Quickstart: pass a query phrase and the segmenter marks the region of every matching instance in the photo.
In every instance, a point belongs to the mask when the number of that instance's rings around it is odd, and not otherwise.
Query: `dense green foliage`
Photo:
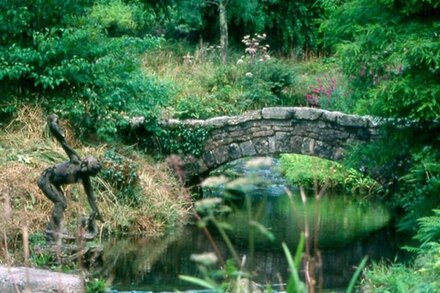
[[[397,193],[397,203],[405,209],[406,213],[400,225],[401,228],[409,230],[414,229],[416,219],[429,214],[432,209],[440,207],[440,200],[439,196],[440,186],[440,154],[438,150],[427,147],[419,152],[414,152],[411,158],[412,164],[407,173],[400,178],[401,187]]]
[[[164,34],[179,38],[177,31],[188,32],[197,31],[209,39],[209,31],[216,6],[203,1],[166,1],[161,4],[137,1],[105,0],[64,1],[61,6],[57,3],[37,0],[21,1],[2,1],[0,23],[1,37],[0,44],[0,86],[3,94],[0,112],[2,118],[9,117],[22,103],[39,103],[44,105],[48,111],[59,113],[68,118],[85,135],[96,133],[102,138],[111,138],[131,127],[133,117],[145,116],[143,124],[148,132],[157,132],[155,121],[159,114],[160,107],[167,104],[172,93],[169,86],[141,70],[140,55],[153,48],[158,48],[162,39],[144,33]],[[194,95],[181,100],[175,105],[180,118],[203,118],[224,114],[236,114],[246,110],[275,105],[287,105],[297,98],[290,96],[286,89],[294,85],[294,76],[291,69],[276,60],[262,63],[254,62],[221,68],[203,82],[210,94],[206,96]],[[245,32],[263,31],[267,29],[273,34],[267,41],[275,45],[273,51],[282,50],[316,48],[316,33],[316,25],[313,21],[320,9],[307,2],[286,2],[230,1],[228,5],[229,23],[246,29],[233,29],[231,38],[241,41]],[[295,13],[302,16],[292,21],[285,14]]]
[[[166,102],[168,95],[167,89],[148,76],[142,73],[138,56],[147,49],[159,46],[160,39],[148,35],[142,38],[125,35],[118,37],[112,37],[109,32],[111,26],[118,31],[135,29],[135,20],[130,6],[124,4],[120,1],[102,1],[93,7],[91,1],[63,1],[63,3],[34,0],[35,1],[2,1],[0,9],[0,60],[2,65],[0,69],[0,78],[2,93],[1,115],[12,113],[21,102],[43,103],[48,110],[58,112],[70,118],[73,123],[82,127],[83,131],[96,132],[102,137],[109,137],[114,135],[120,127],[128,124],[128,117],[144,115],[147,119],[155,118],[157,106]]]
[[[206,118],[228,114],[235,115],[243,112],[247,110],[258,109],[267,106],[284,105],[289,103],[290,96],[285,90],[294,83],[294,74],[291,69],[279,62],[270,60],[265,62],[260,62],[256,64],[241,64],[225,66],[218,69],[214,74],[203,81],[203,85],[207,90],[209,94],[203,97],[197,96],[191,96],[186,99],[181,99],[176,106],[177,113],[179,118]]]
[[[399,228],[415,232],[418,220],[420,225],[416,239],[423,242],[429,239],[425,235],[438,230],[438,222],[427,216],[433,208],[439,208],[440,174],[439,122],[440,112],[440,46],[438,31],[440,24],[440,0],[417,1],[363,0],[333,1],[324,1],[329,16],[322,26],[325,44],[335,51],[346,75],[350,77],[354,92],[357,112],[401,119],[393,121],[394,126],[384,133],[385,138],[367,147],[362,146],[355,149],[349,160],[377,175],[385,187],[385,194],[396,209],[402,211],[403,217],[399,219]],[[429,243],[425,243],[415,250],[417,258],[414,264],[407,267],[397,265],[389,267],[382,265],[375,266],[365,274],[364,280],[367,291],[418,292],[433,292],[439,290],[438,276],[439,248],[438,239],[433,238]]]
[[[230,56],[232,60],[226,64],[220,63],[220,54],[215,48],[202,46],[195,49],[187,46],[167,42],[163,48],[146,53],[144,57],[145,63],[145,69],[157,75],[160,80],[173,85],[173,95],[167,109],[169,111],[168,115],[183,119],[193,118],[198,119],[204,119],[217,116],[242,114],[242,112],[269,106],[306,104],[305,94],[307,86],[299,87],[298,71],[295,67],[276,58],[272,58],[267,54],[251,54],[246,51],[236,52]]]
[[[434,215],[421,218],[418,220],[419,226],[417,234],[414,238],[422,242],[420,247],[408,249],[416,253],[416,258],[413,264],[407,266],[400,264],[389,266],[382,264],[375,264],[364,273],[363,287],[369,291],[380,292],[436,292],[440,290],[440,282],[438,276],[440,272],[439,266],[440,258],[440,214],[439,210],[434,210]]]
[[[162,130],[159,136],[161,147],[165,153],[180,154],[192,155],[198,158],[203,153],[204,149],[203,149],[206,138],[207,139],[209,131],[205,128],[199,127],[189,127],[180,125],[172,129]]]
[[[440,203],[438,196],[438,169],[440,165],[438,144],[440,108],[439,94],[440,50],[437,33],[440,22],[438,15],[440,1],[432,1],[402,3],[398,1],[373,1],[356,0],[342,2],[336,5],[334,1],[327,1],[329,14],[329,19],[322,25],[326,44],[334,48],[346,74],[351,76],[357,108],[360,112],[386,117],[401,118],[398,131],[389,129],[385,134],[387,138],[361,150],[357,149],[351,156],[356,161],[381,178],[382,183],[386,184],[396,206],[404,209],[405,215],[402,227],[414,229],[414,223],[417,218],[424,215]]]
[[[102,293],[106,292],[108,288],[107,287],[106,281],[101,279],[95,279],[88,282],[87,281],[86,289],[86,293]]]
[[[323,9],[320,1],[294,0],[285,1],[279,0],[266,1],[262,0],[231,0],[225,2],[231,44],[239,45],[244,35],[264,32],[271,36],[270,44],[274,50],[286,53],[294,53],[299,56],[303,56],[318,50],[319,44],[318,20],[322,15]],[[218,6],[218,1],[196,0],[170,0],[162,2],[167,4],[154,6],[156,13],[162,16],[163,30],[167,36],[178,37],[185,37],[191,41],[197,42],[199,37],[212,44],[218,44],[219,35]]]
[[[438,31],[440,27],[440,20],[438,16],[440,11],[439,1],[415,1],[403,2],[399,1],[363,0],[342,1],[340,5],[332,5],[329,11],[329,19],[322,25],[325,35],[324,40],[326,45],[334,47],[343,65],[345,72],[352,78],[356,90],[355,95],[361,100],[358,105],[359,111],[370,114],[374,113],[382,116],[411,118],[413,120],[436,120],[440,115],[440,74],[440,42],[438,42]]]

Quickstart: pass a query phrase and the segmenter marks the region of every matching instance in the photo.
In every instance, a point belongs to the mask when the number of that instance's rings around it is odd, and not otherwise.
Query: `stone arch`
[[[187,182],[195,182],[200,177],[223,164],[243,157],[262,156],[272,156],[284,153],[293,153],[311,155],[333,160],[342,159],[347,143],[366,142],[377,138],[379,134],[379,121],[371,117],[351,115],[342,113],[303,107],[274,107],[245,113],[243,115],[230,117],[226,116],[213,118],[205,120],[170,120],[163,122],[163,126],[172,128],[178,126],[207,128],[208,136],[203,145],[203,153],[198,157],[184,156],[184,170]]]

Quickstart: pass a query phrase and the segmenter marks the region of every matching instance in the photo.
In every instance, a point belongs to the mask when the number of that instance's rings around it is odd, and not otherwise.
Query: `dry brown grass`
[[[138,171],[139,183],[141,188],[140,203],[136,209],[127,205],[118,204],[117,197],[109,184],[98,177],[97,182],[98,192],[100,200],[99,204],[106,220],[102,227],[105,231],[110,231],[134,233],[159,234],[164,232],[167,228],[184,224],[189,214],[189,210],[191,199],[187,196],[187,192],[180,185],[170,172],[169,168],[164,163],[152,165],[136,157],[137,162],[141,161]]]
[[[31,226],[31,231],[35,231],[43,228],[43,223],[48,223],[48,216],[52,205],[46,200],[44,196],[39,190],[34,179],[39,175],[33,167],[27,166],[18,162],[11,162],[7,165],[0,165],[0,176],[1,180],[0,187],[0,191],[2,219],[2,227],[8,227],[9,232],[16,233],[20,231],[22,226]]]
[[[19,234],[23,226],[28,226],[29,233],[42,232],[49,220],[53,204],[41,193],[37,185],[37,180],[43,170],[50,166],[67,160],[67,156],[59,145],[51,138],[45,126],[45,118],[40,108],[25,107],[18,114],[15,120],[4,129],[0,130],[0,223],[1,229],[11,236]],[[141,187],[140,204],[135,208],[118,203],[111,185],[98,176],[92,179],[99,206],[105,218],[105,223],[99,225],[101,232],[110,233],[117,233],[122,232],[155,234],[164,232],[167,227],[184,223],[189,213],[190,200],[184,190],[163,163],[149,163],[149,159],[133,152],[133,158],[138,166],[139,183]],[[72,232],[82,216],[88,214],[89,209],[84,192],[80,184],[65,187],[68,206],[65,215],[65,226]],[[101,158],[109,146],[104,145],[99,147],[85,147],[75,140],[67,124],[61,125],[67,134],[68,140],[81,155],[89,154]]]

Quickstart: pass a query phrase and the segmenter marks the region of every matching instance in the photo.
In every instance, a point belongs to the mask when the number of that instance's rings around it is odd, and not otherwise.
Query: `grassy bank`
[[[282,172],[289,181],[295,185],[302,185],[308,188],[313,187],[315,182],[322,186],[325,186],[331,189],[338,190],[346,190],[350,192],[365,194],[370,194],[379,188],[379,184],[373,179],[351,168],[347,168],[336,162],[316,157],[293,154],[283,154],[280,158]]]
[[[115,148],[108,145],[86,146],[75,140],[68,125],[64,124],[63,128],[69,141],[81,156],[92,155],[104,160],[103,169],[92,181],[99,206],[106,222],[98,223],[101,234],[136,233],[157,234],[172,226],[179,225],[185,222],[190,204],[190,199],[164,163],[158,163],[128,147]],[[26,226],[30,234],[43,231],[49,220],[53,205],[42,193],[37,186],[37,179],[45,168],[67,160],[67,156],[55,140],[51,138],[45,125],[45,117],[39,108],[25,107],[8,126],[0,131],[0,195],[1,225],[4,235],[13,238],[21,233],[22,227]],[[69,203],[65,215],[65,226],[73,234],[80,218],[90,212],[85,194],[80,184],[66,186],[64,190]]]

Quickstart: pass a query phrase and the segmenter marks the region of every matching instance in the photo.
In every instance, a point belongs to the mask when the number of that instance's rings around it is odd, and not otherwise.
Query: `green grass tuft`
[[[294,154],[282,154],[280,158],[282,172],[287,179],[293,184],[298,185],[302,185],[308,188],[313,187],[315,180],[320,186],[325,185],[329,188],[339,190],[344,189],[352,192],[364,194],[369,194],[375,191],[380,185],[373,179],[351,168],[347,168],[336,162],[316,157]]]

